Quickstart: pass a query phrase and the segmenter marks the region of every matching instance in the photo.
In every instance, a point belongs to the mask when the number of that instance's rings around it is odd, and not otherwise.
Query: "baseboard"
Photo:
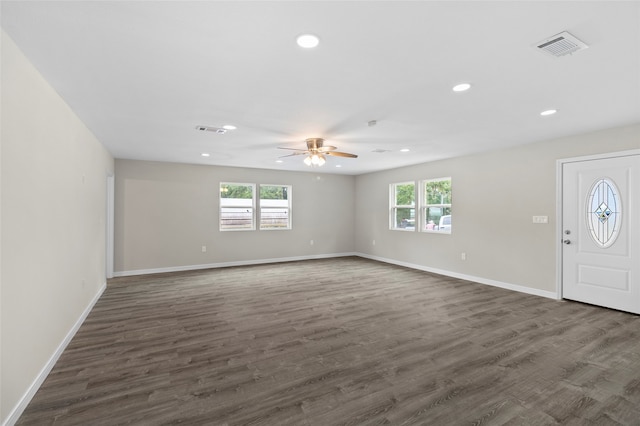
[[[2,426],[13,426],[18,420],[36,393],[51,371],[59,358],[74,336],[106,289],[106,282],[105,282],[74,324],[45,365],[41,370],[27,390],[3,422]]]
[[[114,277],[119,277],[185,271],[227,267],[234,266],[242,266],[305,260],[351,256],[356,256],[424,271],[466,280],[519,292],[557,300],[561,298],[555,292],[547,291],[488,279],[425,266],[379,257],[357,252],[350,252],[348,253],[339,253],[290,257],[239,261],[172,267],[135,270],[114,272]]]
[[[548,291],[502,282],[474,276],[467,275],[445,270],[438,269],[396,260],[374,256],[362,253],[356,253],[356,255],[364,258],[397,265],[456,278],[466,280],[519,292],[543,297],[558,300],[560,299],[559,295],[554,292]]]
[[[182,266],[134,270],[114,272],[114,277],[120,277],[160,273],[175,272],[228,267],[237,266],[244,266],[261,264],[278,263],[294,261],[309,260],[339,257],[354,256],[360,256],[356,253],[351,252],[347,253],[337,253],[313,255],[278,258],[250,260],[227,262]]]

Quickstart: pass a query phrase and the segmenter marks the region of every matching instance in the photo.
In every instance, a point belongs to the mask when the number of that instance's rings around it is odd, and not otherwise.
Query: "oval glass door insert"
[[[608,248],[614,243],[619,233],[622,217],[620,196],[616,185],[610,180],[606,178],[599,178],[594,183],[587,196],[586,223],[587,227],[592,238],[597,245],[602,248]]]

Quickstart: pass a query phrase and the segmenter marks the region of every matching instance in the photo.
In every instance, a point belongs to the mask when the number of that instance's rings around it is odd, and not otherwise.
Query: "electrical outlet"
[[[203,253],[207,252],[207,246],[205,245],[204,244],[201,248],[201,250]]]
[[[373,244],[375,246],[376,244],[376,240],[373,240],[372,242],[372,246]]]
[[[310,245],[314,245],[314,240],[310,240]]]
[[[462,261],[466,260],[466,252],[462,252],[461,255],[461,260],[464,260]]]

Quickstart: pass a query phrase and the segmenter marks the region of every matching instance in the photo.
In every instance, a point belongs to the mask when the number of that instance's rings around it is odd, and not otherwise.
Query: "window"
[[[421,231],[434,232],[450,233],[452,226],[452,200],[451,177],[421,181],[421,220],[422,222]]]
[[[397,230],[415,230],[415,182],[405,182],[405,183],[390,184],[390,229]]]
[[[283,185],[260,185],[260,230],[274,230],[291,229],[291,186]]]
[[[255,230],[255,184],[233,183],[220,183],[220,231],[235,230]]]

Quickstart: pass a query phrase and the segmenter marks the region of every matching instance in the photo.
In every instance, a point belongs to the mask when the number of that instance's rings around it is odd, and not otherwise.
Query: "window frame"
[[[391,183],[389,186],[389,229],[394,230],[408,232],[412,232],[416,231],[415,221],[419,218],[417,217],[416,192],[416,181],[405,181],[403,182]],[[413,185],[413,203],[409,205],[405,205],[397,204],[397,187],[398,187],[403,185]],[[397,224],[397,214],[399,209],[409,209],[413,210],[413,215],[414,225],[412,228],[402,227]]]
[[[441,214],[439,219],[444,216],[453,216],[452,211],[453,199],[452,180],[451,175],[447,177],[441,177],[421,180],[419,186],[420,233],[421,232],[440,234],[451,234],[453,225],[449,224],[449,228],[445,229],[439,229],[439,224],[434,224],[435,228],[428,229],[427,221],[428,217],[427,210],[430,208],[440,208],[444,214],[447,208],[448,210],[448,215]],[[431,182],[439,182],[442,181],[448,181],[450,186],[449,199],[450,203],[439,203],[429,204],[427,201],[427,185]]]
[[[256,231],[256,184],[252,183],[232,182],[219,182],[218,192],[219,214],[219,231],[224,232],[249,231]],[[250,187],[252,193],[251,204],[249,207],[251,210],[251,226],[244,228],[231,228],[223,227],[223,208],[246,208],[249,206],[238,204],[236,205],[232,204],[223,206],[222,198],[223,185],[232,186],[239,186]]]
[[[257,210],[258,214],[258,227],[260,231],[271,231],[292,230],[292,185],[282,184],[259,184],[258,187],[257,200],[258,198],[258,206]],[[262,187],[278,187],[287,188],[287,205],[286,207],[287,223],[286,227],[263,227],[263,210],[261,193]]]

